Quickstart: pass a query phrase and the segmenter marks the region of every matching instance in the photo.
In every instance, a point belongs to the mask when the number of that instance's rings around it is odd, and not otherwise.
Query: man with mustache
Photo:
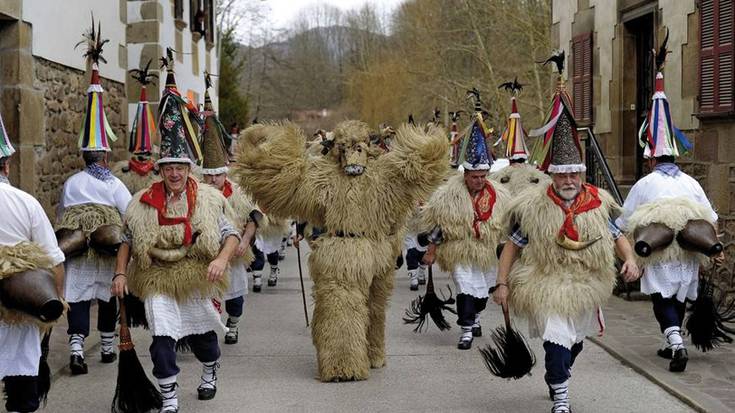
[[[112,289],[114,295],[122,297],[128,290],[144,302],[146,317],[153,339],[150,349],[154,375],[157,379],[163,398],[162,413],[178,412],[176,347],[189,347],[202,366],[202,375],[197,391],[199,400],[209,400],[215,397],[220,353],[217,332],[223,333],[227,331],[212,300],[225,292],[228,281],[228,263],[238,247],[240,235],[225,215],[229,207],[225,198],[219,190],[198,182],[191,175],[191,166],[202,157],[197,142],[188,140],[184,131],[186,114],[182,99],[169,89],[165,92],[159,124],[161,139],[161,157],[157,162],[163,180],[136,194],[131,201],[125,216],[125,241],[119,249]],[[167,84],[176,87],[170,66]],[[128,266],[131,256],[133,265]]]
[[[624,260],[621,272],[627,281],[638,277],[638,269],[629,244],[612,222],[620,208],[606,191],[582,182],[582,173],[587,169],[583,163],[580,144],[568,97],[560,80],[547,124],[530,134],[544,135],[544,143],[539,158],[541,169],[551,174],[552,184],[530,188],[511,203],[508,216],[511,227],[509,238],[500,256],[496,288],[493,294],[494,301],[503,306],[508,306],[518,315],[529,320],[530,337],[539,337],[544,341],[546,381],[553,404],[552,413],[567,413],[571,412],[568,389],[573,363],[582,350],[584,337],[604,331],[600,308],[610,295],[616,279],[615,252]]]
[[[497,262],[496,248],[503,234],[502,223],[505,209],[510,201],[510,193],[487,176],[492,162],[486,146],[486,135],[481,113],[478,112],[467,136],[468,144],[463,155],[463,173],[456,173],[430,197],[427,203],[421,210],[421,227],[441,236],[434,238],[423,258],[424,263],[431,265],[436,258],[442,270],[452,275],[457,291],[457,323],[461,328],[457,349],[466,350],[471,348],[474,337],[481,336],[480,314],[486,307],[490,288],[495,285]]]

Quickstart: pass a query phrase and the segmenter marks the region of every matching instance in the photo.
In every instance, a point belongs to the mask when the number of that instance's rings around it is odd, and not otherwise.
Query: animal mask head
[[[336,126],[334,130],[334,143],[330,153],[340,164],[345,174],[352,176],[357,176],[363,174],[367,166],[368,156],[370,152],[369,141],[370,130],[365,123],[358,121],[345,121]]]

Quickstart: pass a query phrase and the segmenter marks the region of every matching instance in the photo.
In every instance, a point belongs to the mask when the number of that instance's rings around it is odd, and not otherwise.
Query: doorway
[[[643,150],[638,143],[638,132],[646,117],[650,108],[652,94],[654,90],[655,68],[651,51],[655,44],[655,12],[649,12],[624,23],[625,33],[625,40],[623,58],[623,143],[623,179],[631,183],[636,181],[647,172],[642,157]],[[625,70],[630,67],[634,70]]]

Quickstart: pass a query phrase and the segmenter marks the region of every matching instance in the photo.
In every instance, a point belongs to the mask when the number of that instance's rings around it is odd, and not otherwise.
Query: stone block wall
[[[42,140],[40,145],[35,147],[35,183],[33,192],[53,222],[64,182],[68,177],[82,169],[84,165],[77,144],[87,101],[86,91],[89,84],[89,75],[83,72],[35,56],[33,88],[43,95],[43,115],[41,119],[34,120],[42,125]],[[124,84],[104,79],[104,64],[101,69],[103,87],[105,91],[103,96],[107,119],[118,139],[113,145],[112,162],[126,157],[127,131],[127,101]]]

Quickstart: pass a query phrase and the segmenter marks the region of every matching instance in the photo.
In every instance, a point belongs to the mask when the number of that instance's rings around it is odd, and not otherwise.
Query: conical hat
[[[539,164],[539,169],[553,173],[573,173],[587,171],[583,160],[581,147],[572,108],[571,101],[564,87],[564,82],[560,79],[559,84],[553,97],[551,107],[544,126],[529,132],[529,136],[544,136],[537,141],[531,158],[532,162]]]
[[[463,144],[462,157],[461,159],[464,170],[474,171],[485,170],[490,170],[492,161],[488,154],[488,150],[486,142],[487,133],[487,129],[482,118],[482,114],[478,112],[474,121],[471,126],[468,134],[465,138]]]
[[[513,160],[522,159],[528,159],[528,150],[526,144],[526,132],[521,123],[521,119],[517,109],[516,98],[512,96],[511,100],[512,104],[512,110],[509,116],[506,127],[501,136],[502,140],[506,143],[506,158]]]
[[[105,114],[103,98],[103,89],[100,83],[100,80],[97,63],[92,63],[92,75],[90,85],[87,91],[87,104],[83,123],[79,135],[78,144],[81,151],[111,151],[110,143],[116,141],[117,138],[111,128]]]
[[[167,82],[159,106],[158,128],[161,140],[160,151],[160,158],[156,164],[171,163],[183,163],[198,164],[202,157],[196,130],[192,121],[187,102],[181,96],[177,89],[173,74],[172,59],[163,59],[167,72]]]
[[[679,156],[680,152],[688,152],[692,147],[690,143],[682,132],[673,125],[673,123],[667,98],[664,92],[664,78],[662,73],[658,72],[656,76],[655,89],[652,99],[653,101],[651,109],[639,131],[639,143],[644,149],[643,158],[653,158],[663,156]]]

